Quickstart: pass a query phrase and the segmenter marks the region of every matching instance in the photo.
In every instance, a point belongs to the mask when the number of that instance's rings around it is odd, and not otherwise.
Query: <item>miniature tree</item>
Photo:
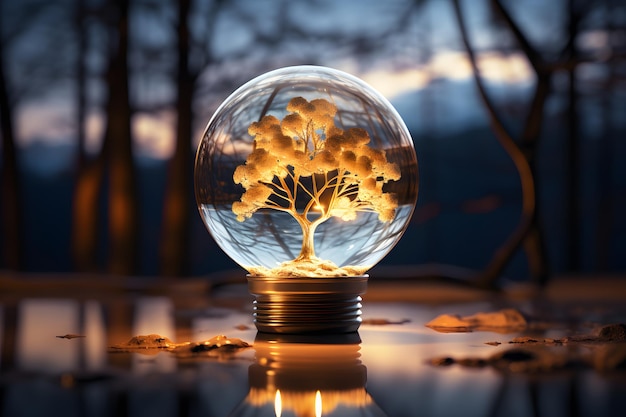
[[[281,120],[271,115],[266,115],[258,122],[252,122],[247,132],[254,137],[254,149],[248,156],[245,163],[236,168],[233,177],[236,184],[241,184],[245,190],[240,200],[233,203],[232,210],[240,221],[244,221],[260,209],[271,209],[289,213],[298,223],[302,230],[302,245],[300,255],[290,263],[318,264],[322,261],[315,256],[314,237],[316,228],[333,216],[349,221],[356,219],[358,212],[376,212],[380,221],[387,222],[394,218],[397,201],[395,194],[383,191],[383,184],[400,179],[400,171],[397,164],[388,162],[384,151],[369,148],[370,137],[366,130],[359,128],[340,129],[334,124],[337,107],[323,98],[309,101],[301,97],[292,98],[286,108],[289,113]]]

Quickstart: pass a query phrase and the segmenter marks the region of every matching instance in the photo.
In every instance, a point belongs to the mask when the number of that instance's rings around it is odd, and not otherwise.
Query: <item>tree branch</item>
[[[519,174],[522,192],[522,211],[520,221],[517,227],[505,242],[496,252],[480,279],[480,284],[484,286],[492,286],[512,257],[514,253],[528,234],[534,218],[536,206],[534,177],[527,158],[507,131],[499,117],[482,81],[474,52],[469,42],[467,31],[458,0],[453,1],[455,12],[463,40],[472,66],[474,79],[482,100],[489,114],[489,119],[498,141],[512,160]],[[529,53],[535,53],[529,48]]]

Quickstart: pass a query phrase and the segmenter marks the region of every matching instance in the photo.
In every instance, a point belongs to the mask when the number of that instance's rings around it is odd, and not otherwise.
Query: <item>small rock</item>
[[[495,356],[491,359],[504,360],[510,362],[524,362],[534,360],[538,357],[536,354],[527,350],[517,349],[511,349],[500,354]]]
[[[450,357],[442,357],[438,358],[434,358],[429,360],[428,363],[429,363],[434,366],[449,366],[455,363],[454,359]]]
[[[598,337],[601,341],[620,342],[626,341],[626,324],[610,324],[612,325],[607,325],[601,328],[598,334]]]
[[[112,347],[112,348],[117,349],[127,350],[132,349],[160,349],[167,348],[174,344],[172,342],[169,338],[156,334],[151,334],[149,335],[141,335],[132,337],[129,341],[123,344],[119,344]]]
[[[533,337],[525,336],[519,336],[521,337],[516,337],[512,339],[509,343],[516,344],[533,343],[537,343],[539,340]]]
[[[466,332],[474,330],[482,330],[504,332],[514,331],[526,328],[527,322],[523,315],[518,311],[514,309],[504,309],[496,312],[478,313],[463,317],[456,315],[445,314],[437,317],[426,324],[426,326],[442,332]]]
[[[476,368],[480,368],[484,367],[488,365],[488,361],[482,358],[472,357],[468,357],[470,358],[465,358],[457,360],[455,362],[462,366]]]

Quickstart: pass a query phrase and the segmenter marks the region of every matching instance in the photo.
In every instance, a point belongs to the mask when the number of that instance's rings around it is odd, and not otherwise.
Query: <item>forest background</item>
[[[239,269],[218,247],[203,226],[194,201],[192,178],[194,152],[204,127],[219,104],[239,85],[269,70],[290,65],[323,65],[350,72],[371,84],[394,104],[410,129],[418,155],[420,178],[418,205],[404,238],[373,274],[396,276],[424,274],[459,277],[490,283],[503,278],[544,280],[558,274],[626,273],[626,103],[626,5],[616,0],[581,1],[577,0],[394,0],[390,1],[270,0],[19,0],[0,0],[0,122],[2,141],[0,216],[0,270],[34,273],[95,273],[175,277],[210,275]]]

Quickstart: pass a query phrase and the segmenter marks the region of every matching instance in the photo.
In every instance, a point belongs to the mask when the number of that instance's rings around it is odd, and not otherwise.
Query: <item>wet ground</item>
[[[414,282],[372,283],[363,301],[363,323],[358,333],[335,336],[276,336],[257,333],[251,318],[252,300],[244,286],[235,284],[211,288],[200,281],[183,284],[78,284],[59,277],[25,283],[5,280],[0,302],[1,335],[0,416],[8,416],[190,416],[417,416],[626,416],[626,330],[626,279],[558,280],[542,291],[515,286],[500,295],[457,286]]]

